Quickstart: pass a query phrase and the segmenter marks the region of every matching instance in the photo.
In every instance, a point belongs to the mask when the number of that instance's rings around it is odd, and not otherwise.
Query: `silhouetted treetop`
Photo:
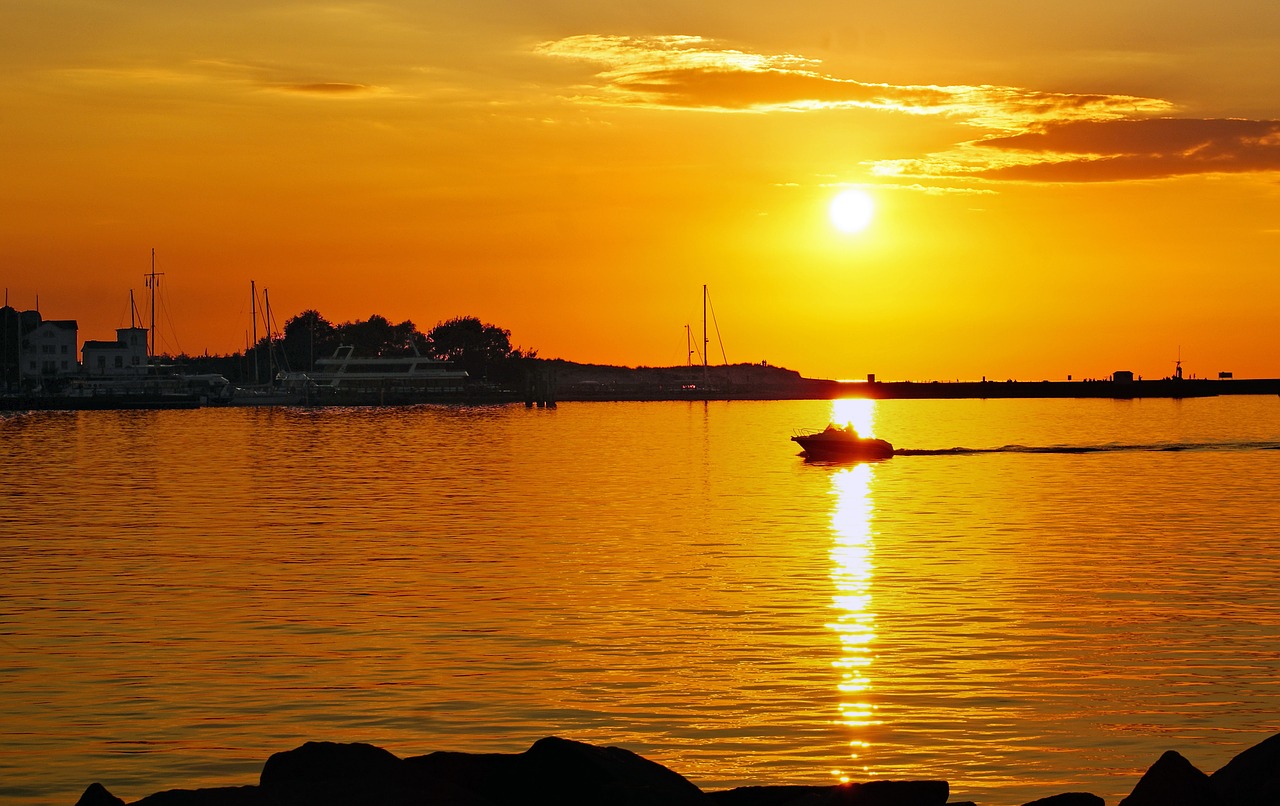
[[[536,356],[536,352],[513,349],[510,340],[510,331],[491,324],[483,323],[477,317],[465,316],[455,318],[439,323],[426,334],[426,353],[431,357],[456,363],[473,376],[484,375],[489,365],[513,358],[531,358]]]

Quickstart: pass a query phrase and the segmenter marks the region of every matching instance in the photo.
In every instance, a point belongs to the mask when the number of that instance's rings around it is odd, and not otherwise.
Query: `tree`
[[[368,320],[343,323],[337,327],[337,337],[341,344],[354,346],[356,355],[370,357],[400,356],[411,352],[413,342],[422,338],[412,321],[407,320],[395,325],[384,317],[374,314]]]
[[[286,321],[283,331],[283,349],[289,368],[295,371],[307,371],[313,368],[315,358],[329,356],[336,347],[336,327],[314,309],[309,309]]]
[[[495,364],[509,358],[528,357],[522,351],[512,349],[510,341],[510,331],[491,324],[482,323],[477,317],[455,317],[437,325],[426,334],[427,353],[430,357],[453,362],[461,367],[474,377],[484,377],[490,365]]]

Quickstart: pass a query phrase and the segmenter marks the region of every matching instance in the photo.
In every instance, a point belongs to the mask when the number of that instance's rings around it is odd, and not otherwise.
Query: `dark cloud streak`
[[[976,174],[984,178],[1032,181],[1089,182],[1151,179],[1200,174],[1280,171],[1280,121],[1271,120],[1158,118],[1137,120],[1077,121],[1047,124],[1038,131],[981,140],[976,145],[1045,158],[1041,161],[996,167]]]

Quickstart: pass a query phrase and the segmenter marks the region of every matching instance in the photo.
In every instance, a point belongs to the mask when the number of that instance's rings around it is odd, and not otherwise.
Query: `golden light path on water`
[[[832,476],[832,495],[834,499],[832,522],[831,576],[834,588],[833,606],[838,616],[828,627],[839,637],[841,656],[833,664],[839,672],[839,722],[852,730],[850,759],[863,776],[873,774],[869,768],[858,762],[860,751],[868,745],[858,734],[878,724],[874,706],[869,697],[872,686],[871,669],[874,660],[875,614],[872,608],[873,553],[874,545],[872,524],[873,506],[870,489],[875,467],[871,464],[859,463],[838,469]],[[833,402],[832,422],[852,425],[863,436],[873,436],[875,402],[871,400],[838,400]],[[847,770],[833,770],[840,782],[852,780]]]

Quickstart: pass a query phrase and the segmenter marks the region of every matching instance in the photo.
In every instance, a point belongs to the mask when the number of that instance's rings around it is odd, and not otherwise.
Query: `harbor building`
[[[96,340],[86,340],[82,348],[83,366],[86,374],[93,376],[122,376],[145,375],[148,371],[147,328],[129,327],[116,329],[117,337],[115,341]]]

